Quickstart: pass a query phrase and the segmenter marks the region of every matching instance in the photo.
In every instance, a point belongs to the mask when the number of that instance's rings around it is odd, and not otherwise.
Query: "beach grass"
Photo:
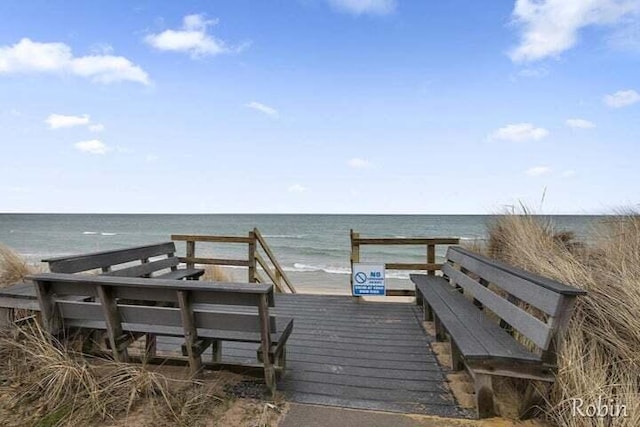
[[[198,381],[185,378],[175,378],[161,373],[158,368],[139,364],[118,363],[108,359],[92,357],[75,350],[69,341],[63,342],[41,330],[36,321],[4,330],[0,338],[0,369],[3,384],[0,388],[3,403],[0,412],[10,425],[95,425],[99,423],[116,423],[120,420],[137,420],[132,424],[159,425],[202,425],[206,419],[214,419],[220,416],[228,402],[222,389],[216,381]]]
[[[0,244],[0,287],[8,286],[18,282],[23,281],[24,277],[34,272],[35,268],[31,266],[19,255],[10,248],[4,245]]]
[[[588,291],[588,295],[578,298],[573,317],[565,334],[559,354],[559,372],[544,411],[549,420],[558,425],[574,427],[598,425],[617,426],[640,426],[640,216],[632,211],[613,216],[593,231],[593,238],[588,242],[580,241],[570,232],[557,229],[551,220],[531,214],[525,210],[522,215],[502,215],[490,226],[488,242],[482,250],[488,255],[524,269]],[[583,416],[573,408],[580,402],[625,407],[626,416],[611,417]]]
[[[26,318],[18,324],[0,330],[0,417],[5,425],[63,426],[76,425],[146,425],[161,426],[236,425],[247,424],[263,426],[274,425],[282,414],[283,404],[276,406],[255,399],[237,398],[227,389],[245,378],[236,374],[206,371],[195,380],[190,377],[188,369],[181,367],[120,363],[111,359],[82,353],[80,342],[69,337],[63,341],[43,331],[28,312],[13,318]],[[39,270],[37,266],[29,265],[22,257],[6,246],[0,246],[0,287],[9,286],[23,280],[25,276]],[[224,270],[216,266],[208,266],[205,273],[206,280],[226,281],[231,278]]]
[[[228,271],[217,265],[206,265],[204,268],[205,271],[203,277],[202,275],[202,280],[209,281],[213,281],[232,282],[232,274]]]

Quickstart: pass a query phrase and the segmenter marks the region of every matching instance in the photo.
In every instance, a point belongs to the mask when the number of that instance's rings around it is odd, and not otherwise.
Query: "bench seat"
[[[112,275],[93,275],[66,273],[43,273],[26,277],[35,282],[43,327],[51,334],[64,334],[67,329],[81,329],[84,349],[90,350],[96,341],[93,337],[95,331],[105,331],[108,342],[107,346],[116,361],[125,362],[129,360],[128,347],[145,335],[144,360],[162,364],[162,358],[171,359],[170,355],[156,358],[156,336],[184,337],[182,352],[186,359],[172,357],[177,361],[188,361],[193,376],[198,375],[203,367],[202,354],[211,347],[211,364],[223,367],[229,364],[222,360],[222,342],[227,341],[245,342],[259,344],[256,358],[264,368],[265,382],[272,396],[276,388],[276,370],[282,374],[286,367],[286,343],[293,330],[293,318],[269,315],[269,309],[275,306],[273,285],[150,278],[141,278]]]
[[[41,260],[48,263],[50,271],[54,273],[85,273],[95,270],[100,270],[100,275],[120,277],[152,277],[158,279],[180,280],[184,279],[196,280],[205,273],[204,269],[189,267],[179,267],[180,261],[176,254],[175,242],[164,242],[162,243],[154,244],[68,256],[45,259]]]
[[[185,278],[198,280],[197,279],[205,273],[205,269],[193,268],[178,268],[177,270],[168,272],[168,273],[157,275],[153,277],[159,279],[180,280],[185,279]]]
[[[205,338],[225,341],[248,342],[261,343],[261,336],[259,332],[249,332],[233,330],[229,330],[202,328],[197,328],[197,336],[200,338]],[[184,329],[180,326],[170,326],[121,322],[123,332],[142,333],[149,333],[157,335],[166,336],[180,337],[184,336]],[[286,342],[293,329],[293,318],[279,318],[278,317],[276,323],[278,332],[271,334],[272,346],[275,347],[281,342]],[[65,319],[65,327],[89,329],[106,330],[106,322],[97,320]]]
[[[470,300],[449,284],[447,280],[439,276],[413,275],[412,279],[419,291],[438,315],[439,320],[444,325],[466,360],[479,359],[485,360],[489,359],[510,361],[541,363],[541,356],[529,351],[496,323],[487,318]]]
[[[522,400],[521,417],[530,416],[540,402],[546,399],[545,392],[555,380],[557,369],[557,353],[562,337],[562,331],[567,327],[577,295],[585,295],[584,291],[508,265],[456,246],[450,246],[447,252],[446,260],[441,269],[443,276],[411,274],[411,278],[416,288],[416,302],[423,305],[425,321],[434,320],[436,341],[449,340],[451,352],[451,367],[454,371],[466,369],[474,381],[477,414],[479,418],[495,415],[494,395],[492,383],[492,376],[510,377],[528,381],[526,393]],[[542,387],[534,386],[533,381],[543,382]]]

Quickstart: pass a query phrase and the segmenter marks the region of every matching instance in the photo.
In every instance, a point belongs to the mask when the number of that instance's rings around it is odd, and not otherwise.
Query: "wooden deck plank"
[[[340,385],[323,382],[314,382],[285,377],[285,379],[279,383],[281,389],[285,392],[292,392],[295,397],[295,392],[319,394],[348,399],[360,399],[397,402],[405,402],[447,405],[453,404],[454,400],[449,400],[443,397],[444,387],[435,391],[421,391],[397,390],[363,387],[356,385]]]
[[[296,392],[298,393],[285,392],[285,396],[292,401],[295,395],[295,402],[317,405],[328,406],[334,406],[355,409],[383,411],[405,413],[428,414],[446,417],[469,417],[466,411],[453,404],[449,405],[419,403],[407,402],[388,402],[350,398],[343,398],[332,396],[310,393]]]

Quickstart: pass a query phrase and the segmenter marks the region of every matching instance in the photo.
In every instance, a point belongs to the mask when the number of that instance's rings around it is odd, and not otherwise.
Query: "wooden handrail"
[[[284,270],[280,265],[275,256],[268,245],[263,237],[257,228],[254,228],[253,232],[256,239],[273,265],[275,269],[275,276],[281,278],[284,283],[288,289],[290,293],[297,293],[293,285],[286,274]],[[279,289],[281,286],[281,281],[275,281],[274,283]],[[262,268],[265,268],[264,264]]]
[[[353,242],[359,245],[451,245],[459,243],[459,239],[455,238],[366,238],[354,237]]]
[[[263,270],[278,292],[284,292],[295,293],[296,291],[293,285],[258,229],[254,228],[247,236],[221,236],[176,234],[171,236],[173,241],[186,241],[186,256],[177,258],[182,262],[186,263],[187,267],[193,268],[197,264],[203,264],[248,267],[248,283],[267,283],[263,275],[258,273],[258,266]],[[247,259],[235,259],[213,258],[196,257],[196,242],[220,243],[247,244],[248,248]],[[266,257],[260,256],[259,249],[263,251]],[[268,261],[272,262],[273,268],[270,267]]]
[[[185,263],[189,265],[200,264],[218,265],[225,266],[235,266],[248,267],[250,263],[246,260],[226,259],[209,258],[187,257],[178,257],[179,261]]]
[[[420,237],[408,237],[404,238],[400,237],[388,238],[384,237],[376,238],[361,238],[359,233],[350,230],[351,251],[350,262],[353,271],[353,263],[360,263],[360,245],[417,245],[426,246],[426,263],[385,263],[385,269],[392,270],[426,270],[428,275],[433,275],[442,268],[442,264],[436,262],[436,245],[454,245],[459,244],[459,238],[439,237],[432,238]],[[396,295],[415,295],[415,291],[405,290],[387,290],[387,296]]]
[[[223,236],[201,235],[174,235],[170,236],[172,240],[177,241],[190,241],[201,242],[224,243],[241,243],[246,244],[251,243],[251,237],[233,236]]]

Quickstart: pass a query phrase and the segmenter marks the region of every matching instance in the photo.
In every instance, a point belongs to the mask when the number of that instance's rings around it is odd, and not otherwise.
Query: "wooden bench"
[[[555,379],[556,366],[556,355],[561,335],[571,316],[576,296],[585,294],[586,292],[496,261],[453,245],[448,249],[446,262],[442,268],[443,276],[411,275],[411,279],[416,286],[417,301],[424,306],[424,320],[434,320],[436,339],[442,341],[449,339],[451,347],[452,370],[460,370],[466,368],[474,380],[478,418],[495,415],[492,382],[492,376],[504,376],[529,380],[525,398],[521,410],[521,416],[525,418]],[[513,337],[514,329],[527,341],[528,347],[522,344]],[[541,381],[543,386],[537,388],[534,380]]]
[[[50,271],[56,273],[80,273],[99,269],[103,275],[125,277],[153,277],[159,279],[197,279],[204,274],[204,270],[196,268],[179,268],[179,259],[175,255],[176,250],[174,242],[163,242],[163,243],[69,256],[52,258],[41,260],[48,263]]]
[[[141,333],[154,338],[154,343],[147,342],[145,353],[141,358],[149,362],[163,363],[168,359],[155,356],[155,336],[184,337],[183,357],[175,359],[189,364],[193,375],[197,374],[203,366],[201,355],[208,347],[212,347],[212,361],[206,364],[214,367],[223,363],[221,359],[222,340],[260,343],[258,359],[261,363],[254,366],[263,367],[266,384],[271,393],[275,393],[275,370],[283,372],[286,366],[286,342],[293,328],[293,319],[277,317],[269,314],[269,309],[274,306],[274,293],[272,285],[170,280],[76,274],[44,273],[26,277],[35,283],[43,326],[55,335],[76,327],[83,330],[106,330],[113,358],[119,361],[130,361],[128,347]],[[174,307],[163,307],[143,304],[149,301],[173,303]],[[86,301],[78,297],[91,297],[96,301]],[[261,356],[269,353],[267,359]]]

